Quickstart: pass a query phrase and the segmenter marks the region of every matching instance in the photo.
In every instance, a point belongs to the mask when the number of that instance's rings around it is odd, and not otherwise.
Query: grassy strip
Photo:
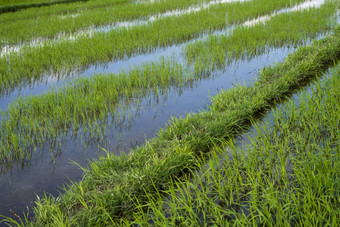
[[[20,10],[24,10],[24,9],[41,7],[54,5],[59,4],[68,4],[72,2],[87,1],[89,0],[58,0],[56,1],[47,1],[39,2],[23,3],[19,4],[11,5],[0,6],[0,14],[2,14],[12,12],[16,12]]]
[[[285,13],[277,15],[271,18],[269,22],[264,22],[258,23],[250,27],[245,26],[234,29],[231,35],[211,36],[204,40],[194,42],[185,46],[184,51],[187,61],[194,64],[195,71],[214,70],[217,68],[224,68],[226,58],[231,61],[236,58],[241,58],[245,56],[250,56],[265,52],[267,48],[281,47],[287,41],[292,42],[287,46],[292,45],[297,46],[304,42],[300,36],[311,37],[315,37],[318,31],[326,30],[332,28],[332,23],[327,15],[335,15],[336,9],[339,8],[340,1],[330,1],[320,10],[308,9],[309,13],[303,12]],[[300,26],[292,26],[292,20],[297,21]],[[303,29],[304,35],[300,34]]]
[[[286,0],[281,0],[269,3],[264,0],[257,0],[255,5],[253,2],[224,4],[212,7],[209,9],[185,15],[179,17],[167,18],[156,21],[150,25],[145,25],[132,28],[124,28],[106,33],[100,33],[96,34],[91,37],[85,36],[78,39],[77,42],[71,41],[66,41],[58,43],[51,42],[41,47],[31,48],[25,48],[19,53],[14,53],[0,59],[0,89],[4,90],[8,88],[15,87],[22,81],[30,82],[32,78],[39,79],[44,72],[49,71],[59,72],[70,71],[93,64],[123,58],[134,54],[146,52],[158,47],[162,47],[181,42],[196,37],[201,33],[223,28],[227,24],[244,21],[249,17],[259,16],[280,8],[286,5]],[[320,10],[315,8],[315,13],[307,13],[308,18],[317,17],[319,22],[313,28],[314,34],[325,29],[329,17],[335,10],[333,3],[329,3]],[[297,26],[290,21],[291,26]],[[229,15],[226,20],[224,15]]]
[[[3,0],[0,2],[0,6],[13,5],[18,4],[29,3],[44,2],[47,0]]]
[[[340,58],[340,29],[336,29],[333,35],[316,42],[311,46],[301,48],[295,53],[288,56],[284,62],[263,70],[259,80],[250,87],[239,86],[224,92],[213,98],[210,110],[198,114],[190,115],[182,119],[173,119],[165,130],[160,131],[158,137],[148,142],[143,146],[138,148],[129,154],[120,156],[112,156],[108,153],[106,157],[90,164],[90,168],[84,169],[85,175],[83,180],[78,183],[73,183],[62,196],[57,198],[49,197],[37,201],[35,211],[36,219],[33,225],[59,225],[63,223],[78,225],[106,225],[120,222],[125,218],[129,218],[132,212],[137,210],[136,201],[144,204],[153,193],[167,189],[171,186],[171,179],[186,180],[186,173],[195,169],[199,163],[197,159],[205,155],[216,146],[223,146],[222,141],[233,137],[243,131],[249,124],[254,115],[258,114],[268,109],[274,104],[280,102],[281,98],[293,92],[297,86],[322,74],[335,61]]]
[[[10,5],[19,4],[25,2],[23,3],[27,2],[26,3],[29,1],[25,0],[3,0],[0,2],[0,6],[6,5]],[[32,0],[30,1],[28,2],[34,2],[47,1],[45,0]]]
[[[80,11],[89,10],[93,10],[99,8],[109,7],[116,6],[122,4],[130,3],[130,0],[89,0],[80,4],[76,2],[68,4],[58,5],[53,5],[48,7],[34,8],[24,10],[13,13],[3,14],[0,15],[0,24],[13,23],[23,20],[36,20],[39,24],[39,20],[43,18],[47,19],[49,17],[53,18],[55,16],[75,13]]]
[[[291,100],[282,108],[275,110],[273,118],[263,123],[254,125],[255,129],[251,136],[247,148],[236,147],[229,143],[227,151],[217,148],[217,152],[211,154],[211,159],[206,163],[201,163],[196,173],[190,182],[178,183],[173,183],[168,190],[151,194],[147,194],[148,198],[147,203],[143,200],[138,203],[147,205],[139,206],[139,211],[134,214],[135,221],[131,223],[125,221],[126,226],[136,225],[141,226],[151,225],[156,226],[203,226],[207,225],[230,226],[338,226],[340,215],[340,142],[339,126],[340,122],[340,96],[339,92],[340,82],[340,64],[332,73],[331,77],[324,81],[318,81],[312,88],[312,93],[303,92],[298,98],[298,104]]]
[[[56,1],[54,0],[3,0],[0,2],[0,6],[13,5],[21,4],[36,3],[50,1]]]
[[[69,133],[77,132],[79,128],[83,129],[84,133],[88,133],[92,136],[100,136],[105,129],[107,121],[107,117],[109,113],[114,114],[118,101],[125,98],[138,97],[143,97],[148,94],[150,89],[158,93],[157,89],[164,91],[171,86],[180,87],[187,83],[191,83],[198,79],[210,75],[206,72],[185,73],[187,69],[181,64],[176,62],[171,59],[163,59],[158,63],[150,63],[140,68],[136,68],[128,73],[113,74],[105,75],[99,75],[89,78],[80,78],[60,91],[54,92],[53,91],[41,96],[31,96],[25,99],[21,99],[11,105],[8,111],[1,113],[4,119],[1,123],[0,140],[0,160],[10,162],[14,159],[29,160],[37,147],[45,143],[54,144]],[[295,31],[304,39],[306,26],[303,24],[296,23],[295,16],[301,13],[295,13],[291,15],[291,22],[281,25],[289,27]],[[263,29],[259,31],[263,38],[271,35],[272,31]],[[245,42],[253,43],[250,35],[244,30],[245,38]],[[306,17],[315,15],[313,10],[303,13]],[[288,45],[289,37],[283,36],[284,44]],[[326,20],[319,17],[321,22],[326,24]],[[301,30],[292,28],[298,26]],[[262,46],[255,46],[255,48],[262,48]],[[297,39],[292,39],[293,43]]]
[[[206,2],[205,0],[189,0],[185,1],[181,0],[163,1],[159,1],[147,4],[142,3],[138,4],[133,4],[129,1],[125,0],[107,1],[109,0],[102,0],[100,1],[92,1],[80,4],[70,4],[69,7],[45,7],[37,12],[32,10],[27,12],[18,13],[11,15],[0,15],[0,26],[6,31],[0,30],[0,39],[3,43],[10,44],[42,38],[52,38],[60,34],[67,34],[92,27],[107,25],[119,21],[126,21],[148,17],[171,10],[176,10],[186,8]],[[74,14],[78,14],[78,17],[71,17]],[[70,17],[66,17],[68,14]]]

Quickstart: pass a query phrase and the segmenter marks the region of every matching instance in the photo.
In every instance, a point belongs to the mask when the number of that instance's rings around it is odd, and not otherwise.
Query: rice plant
[[[172,193],[174,185],[188,180],[188,174],[202,165],[211,151],[225,146],[225,141],[245,131],[256,114],[262,113],[297,89],[297,85],[305,83],[322,74],[339,57],[339,30],[336,29],[334,35],[315,42],[312,46],[301,48],[295,53],[287,57],[284,63],[280,63],[263,71],[258,81],[249,87],[239,86],[224,92],[213,98],[211,108],[198,114],[191,114],[181,119],[172,119],[167,128],[159,132],[158,137],[149,141],[144,145],[125,155],[115,156],[108,152],[106,156],[97,161],[91,162],[89,168],[83,168],[85,176],[81,182],[74,182],[66,188],[64,193],[57,198],[47,197],[36,202],[35,214],[34,225],[58,225],[75,223],[81,225],[110,225],[126,223],[133,217],[137,218],[136,223],[146,221],[155,214],[155,223],[166,221],[162,216],[162,212],[157,212],[156,208],[160,207],[159,202],[152,202],[154,198],[158,199],[157,192],[161,194],[168,190]],[[223,213],[218,205],[207,207],[212,212],[216,210],[221,215],[218,220],[207,215],[202,218],[195,213],[194,207],[198,205],[198,212],[201,207],[205,208],[206,201],[211,204],[216,201],[214,195],[210,196],[208,191],[204,191],[204,198],[192,202],[192,207],[185,205],[189,210],[182,209],[182,213],[190,212],[186,219],[181,219],[179,214],[176,219],[168,219],[173,223],[196,224],[200,220],[209,220],[213,223],[228,223],[224,220],[237,220],[236,224],[252,223],[269,224],[276,222],[281,223],[293,222],[300,219],[288,219],[282,218],[290,212],[270,206],[256,206],[266,198],[264,205],[277,204],[281,201],[274,200],[275,196],[274,185],[287,193],[288,185],[276,180],[286,163],[284,159],[278,159],[278,168],[268,169],[267,165],[276,160],[271,153],[263,153],[264,157],[260,159],[262,149],[257,149],[254,157],[250,152],[248,158],[252,165],[241,165],[245,159],[238,160],[240,156],[234,155],[236,167],[240,169],[232,179],[233,183],[220,184],[219,188],[236,187],[235,193],[227,189],[227,194],[221,194],[221,199],[227,198],[229,202],[225,204],[221,201],[222,207],[227,207],[236,203],[233,209]],[[306,217],[315,208],[320,206],[306,203],[306,210],[299,212],[299,207],[294,208],[301,217]],[[319,223],[324,223],[330,220],[333,224],[337,213],[333,213],[328,220],[326,216],[312,218]],[[150,215],[137,217],[130,214],[144,210],[149,206]],[[250,205],[251,216],[242,211],[248,209],[241,201],[252,198]],[[268,183],[267,193],[263,193],[260,189],[263,183]],[[277,210],[275,220],[267,215]],[[286,200],[294,194],[282,193]],[[302,203],[300,197],[296,197],[297,204]],[[206,185],[198,181],[200,189]],[[227,180],[230,172],[214,172],[228,175]],[[210,177],[212,183],[220,180]],[[309,167],[309,163],[304,162],[302,157],[303,165]],[[250,171],[257,172],[253,175],[247,175]],[[310,137],[310,132],[302,134]],[[285,153],[278,149],[278,154]],[[333,190],[333,197],[338,190]],[[182,194],[187,194],[185,189]],[[287,179],[285,174],[283,180]],[[312,180],[314,175],[310,175]]]
[[[102,32],[89,35],[80,36],[76,41],[70,40],[63,40],[59,42],[51,41],[44,42],[42,46],[33,47],[25,46],[19,51],[0,57],[0,91],[7,88],[16,87],[22,83],[29,83],[33,78],[37,80],[41,78],[45,74],[50,72],[63,75],[81,69],[90,65],[121,59],[134,55],[152,51],[157,48],[164,47],[199,37],[200,34],[223,28],[227,25],[244,21],[250,17],[255,17],[281,8],[287,5],[286,1],[282,0],[268,4],[267,1],[261,0],[256,5],[251,2],[235,2],[227,4],[220,4],[198,12],[194,12],[176,17],[167,17],[156,21],[150,24],[127,28],[122,27],[117,30],[113,30],[109,32]],[[332,7],[327,7],[330,16],[335,10],[329,10]],[[321,27],[315,27],[315,32]],[[80,22],[75,25],[79,26]],[[228,18],[224,17],[228,14]],[[17,33],[14,37],[18,37]]]
[[[123,72],[119,74],[99,75],[87,78],[80,78],[58,91],[52,91],[40,96],[31,96],[19,99],[11,105],[7,111],[1,111],[2,118],[0,136],[0,156],[3,161],[10,161],[16,159],[30,160],[33,151],[39,146],[47,142],[55,143],[56,139],[62,138],[71,131],[82,127],[86,131],[92,132],[93,127],[106,121],[108,114],[114,115],[118,101],[122,98],[136,98],[145,97],[151,91],[165,91],[169,86],[180,87],[188,83],[192,83],[209,75],[213,68],[207,67],[204,72],[198,71],[191,72],[185,65],[178,63],[173,59],[162,59],[158,62],[149,63],[141,67],[137,67],[127,73]],[[301,14],[309,18],[317,15],[313,10],[293,13],[291,22],[282,24],[295,31],[297,35],[292,37],[283,35],[281,42],[277,37],[276,42],[286,45],[295,43],[299,39],[304,40],[308,21],[302,20],[300,25],[295,18],[299,19]],[[329,51],[330,55],[324,59],[336,59],[337,33],[327,39],[332,49],[323,51]],[[242,41],[253,43],[252,38],[256,41],[259,33],[252,34],[253,28],[243,29],[246,35],[243,39],[238,35],[234,37]],[[320,21],[327,23],[328,14],[325,16],[328,7],[315,10],[320,13]],[[272,36],[273,29],[261,32],[261,37]],[[257,47],[248,47],[250,52],[254,48],[264,48],[265,43],[259,43]],[[309,71],[320,70],[322,65],[311,66]],[[316,35],[318,30],[315,26],[309,29]],[[205,52],[201,55],[200,49],[197,56],[206,56]],[[270,20],[267,24],[267,28],[272,28]],[[270,71],[269,76],[276,73]],[[296,65],[292,62],[286,65]],[[272,96],[268,89],[269,93],[263,94]],[[274,19],[272,24],[277,25]],[[301,27],[300,31],[295,27]],[[173,133],[169,133],[170,139]],[[212,56],[212,63],[215,57]],[[100,136],[100,131],[96,130]]]
[[[208,163],[202,161],[190,181],[180,183],[172,181],[170,188],[166,190],[159,190],[155,193],[147,195],[147,201],[136,201],[137,211],[132,222],[125,221],[120,224],[142,226],[151,224],[155,226],[180,225],[205,225],[232,226],[237,225],[248,226],[252,225],[287,226],[297,225],[308,226],[337,226],[339,217],[340,177],[338,169],[340,168],[339,125],[340,121],[339,108],[340,65],[338,65],[325,80],[316,82],[311,89],[311,93],[302,92],[298,95],[297,102],[291,99],[284,106],[272,111],[272,118],[264,122],[255,123],[247,146],[239,147],[233,142],[225,144],[226,148],[217,148],[212,152]]]

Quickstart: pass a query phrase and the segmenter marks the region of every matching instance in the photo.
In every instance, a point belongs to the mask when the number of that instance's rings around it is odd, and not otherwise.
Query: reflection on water
[[[53,131],[50,136],[48,127],[44,132],[34,132],[30,129],[30,143],[22,147],[25,153],[25,160],[29,160],[43,152],[49,151],[52,155],[61,153],[59,150],[62,146],[62,142],[72,140],[80,141],[85,147],[89,144],[96,144],[100,141],[105,141],[104,137],[110,134],[107,130],[115,129],[117,134],[122,125],[124,125],[126,131],[134,118],[129,111],[130,105],[136,103],[140,106],[136,109],[145,108],[152,102],[157,102],[160,96],[166,98],[168,94],[174,94],[181,96],[184,90],[195,89],[201,82],[201,80],[214,79],[216,73],[203,73],[198,75],[200,76],[187,81],[179,87],[176,82],[168,84],[167,87],[158,88],[157,92],[151,90],[135,94],[133,99],[126,99],[122,95],[118,103],[114,103],[108,107],[108,115],[104,114],[88,118],[85,123],[82,119],[77,119],[76,128],[72,128],[73,124],[68,123],[64,126],[61,126],[60,130]],[[251,55],[242,55],[240,59],[250,61],[258,55],[253,54]],[[270,53],[270,49],[262,49],[256,54]],[[238,64],[238,61],[230,61],[229,64]],[[140,100],[150,100],[142,104],[140,102]],[[20,123],[19,121],[18,130],[20,134]],[[10,115],[3,115],[7,118]],[[41,142],[41,137],[43,137],[43,142]],[[7,141],[2,140],[4,144]],[[245,81],[249,80],[248,77]],[[54,122],[52,118],[52,124]],[[13,160],[9,160],[10,163]],[[134,110],[137,114],[139,113]]]
[[[268,20],[272,17],[279,14],[284,13],[294,12],[295,11],[302,10],[314,7],[317,8],[321,7],[325,2],[325,0],[310,0],[297,5],[291,8],[287,9],[282,9],[277,11],[270,15],[267,15],[259,17],[255,19],[249,20],[244,23],[245,26],[254,26],[255,24],[264,22]]]
[[[211,35],[215,36],[227,34],[231,34],[233,30],[237,25],[233,25],[221,30],[218,30],[212,33],[205,33],[200,35],[196,38],[187,40],[187,41],[180,44],[177,44],[162,48],[158,48],[152,49],[143,53],[133,54],[116,59],[114,59],[110,62],[106,63],[101,63],[78,69],[74,71],[70,72],[53,73],[42,75],[33,79],[24,80],[17,84],[7,88],[0,90],[0,110],[4,110],[8,109],[8,105],[19,97],[24,97],[30,95],[38,95],[49,91],[53,87],[55,89],[62,87],[62,86],[71,82],[72,78],[85,77],[98,73],[118,73],[122,71],[129,71],[132,67],[139,66],[147,62],[156,62],[162,56],[174,56],[178,62],[185,62],[182,51],[182,48],[186,45],[206,38]],[[312,3],[323,1],[318,0],[309,2],[311,4],[301,4],[292,8],[281,10],[266,16],[247,21],[241,25],[249,26],[253,25],[262,21],[270,19],[273,16],[281,13],[299,10],[300,9],[305,9],[308,5],[309,7],[316,6]],[[320,7],[321,3],[316,5]],[[337,20],[340,20],[338,15]]]

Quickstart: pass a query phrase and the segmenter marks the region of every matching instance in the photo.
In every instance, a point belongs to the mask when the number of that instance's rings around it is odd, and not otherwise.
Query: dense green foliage
[[[307,39],[314,38],[322,32],[326,33],[336,22],[335,13],[340,4],[336,1],[332,1],[318,9],[308,9],[301,11],[280,14],[271,18],[269,22],[261,22],[249,27],[247,26],[238,27],[233,30],[232,35],[227,35],[211,36],[206,39],[194,42],[185,47],[186,59],[195,65],[195,70],[213,70],[217,68],[224,68],[226,58],[230,60],[247,56],[257,55],[261,53],[265,53],[266,49],[270,48],[286,46],[297,46],[303,44]]]
[[[40,79],[43,74],[47,72],[56,72],[61,75],[93,64],[106,62],[149,51],[162,47],[178,43],[197,37],[201,34],[225,27],[226,25],[244,21],[250,17],[250,18],[269,13],[273,10],[282,8],[286,5],[286,1],[276,1],[269,4],[263,0],[256,0],[257,4],[249,3],[232,3],[213,6],[207,9],[194,13],[195,12],[176,17],[169,17],[157,20],[151,24],[138,26],[130,28],[121,28],[108,32],[96,33],[92,35],[86,35],[79,37],[76,41],[70,40],[63,40],[59,42],[49,41],[38,47],[23,47],[19,53],[13,53],[8,56],[4,56],[0,58],[0,88],[3,90],[18,86],[21,82],[28,83],[35,79]],[[287,33],[281,33],[276,37],[270,36],[270,42],[279,42],[275,40],[282,40],[280,45],[284,45],[282,38],[286,39],[300,37],[301,39],[301,29],[307,29],[303,36],[314,35],[323,30],[328,26],[329,17],[335,13],[335,3],[331,2],[320,9],[311,10],[310,12],[306,12],[305,16],[310,20],[315,19],[315,24],[309,24],[307,20],[301,21],[301,27],[292,24],[292,20],[288,21],[290,25],[294,26],[296,30],[300,30],[299,34]],[[260,37],[260,31],[253,34],[249,34],[249,39],[255,39],[254,36]],[[236,48],[240,48],[240,45],[231,48],[231,52]],[[197,50],[198,54],[206,54],[201,51]],[[259,45],[267,45],[263,42],[259,42]],[[227,20],[223,15],[228,15]],[[221,59],[221,54],[216,55]],[[197,61],[197,65],[203,62]],[[298,17],[296,12],[294,18]],[[247,37],[243,36],[242,41]],[[253,40],[254,45],[257,40]],[[215,61],[216,57],[211,59]],[[281,27],[286,25],[280,24]],[[269,31],[265,31],[267,35]]]
[[[166,127],[158,132],[157,136],[129,153],[116,156],[110,152],[82,168],[84,172],[83,180],[66,185],[59,197],[47,196],[37,200],[33,219],[20,214],[19,221],[4,217],[3,221],[16,225],[43,226],[96,226],[119,225],[207,225],[279,225],[285,226],[336,225],[339,218],[339,127],[339,68],[335,69],[328,79],[313,86],[311,94],[303,93],[298,102],[290,101],[284,109],[276,110],[270,124],[259,125],[254,120],[310,82],[318,78],[340,59],[340,27],[336,26],[339,0],[327,0],[321,7],[276,13],[280,9],[293,6],[304,0],[261,0],[221,3],[177,15],[160,16],[170,10],[183,10],[209,2],[204,0],[166,0],[138,2],[127,0],[91,0],[28,9],[0,15],[0,47],[18,44],[21,50],[0,55],[0,96],[4,95],[19,87],[41,80],[51,73],[63,78],[90,66],[109,62],[192,40],[185,45],[179,55],[186,60],[179,63],[175,57],[162,57],[157,61],[134,67],[126,72],[102,74],[76,78],[59,89],[52,89],[40,95],[21,97],[9,105],[8,110],[0,110],[0,164],[10,165],[14,162],[29,162],[48,146],[52,156],[57,148],[69,135],[102,140],[108,127],[121,116],[121,104],[137,103],[147,97],[167,94],[173,88],[182,89],[210,76],[217,70],[223,70],[233,61],[244,58],[250,59],[274,48],[305,45],[275,65],[265,67],[251,85],[238,85],[211,98],[211,104],[206,110],[179,118],[172,118]],[[130,27],[118,27],[105,32],[88,33],[95,27],[151,18],[155,20]],[[254,122],[256,131],[247,148],[235,148],[233,138],[248,130]],[[270,14],[267,21],[247,27],[244,21]],[[38,42],[30,47],[29,42]]]
[[[52,38],[61,34],[73,33],[82,30],[99,26],[103,26],[112,24],[116,22],[129,21],[136,19],[143,19],[146,17],[154,16],[172,10],[183,9],[197,5],[201,5],[206,0],[185,0],[157,1],[150,3],[131,4],[130,0],[98,0],[86,2],[79,4],[75,3],[61,6],[57,5],[53,7],[47,7],[36,9],[22,11],[17,13],[0,15],[0,25],[2,29],[0,31],[0,38],[3,44],[14,44],[18,42],[29,41],[32,39],[45,38]]]
[[[1,127],[0,136],[0,156],[1,160],[10,162],[14,159],[30,160],[37,146],[41,146],[45,143],[56,144],[68,133],[77,133],[79,128],[94,137],[102,135],[105,130],[107,118],[109,113],[113,116],[119,100],[132,97],[137,98],[143,97],[153,91],[157,94],[158,88],[165,92],[168,87],[178,87],[210,75],[211,67],[206,66],[192,72],[187,67],[171,59],[161,59],[161,61],[148,64],[125,73],[104,75],[96,75],[92,77],[79,79],[59,91],[53,91],[40,96],[32,96],[18,100],[10,105],[9,110],[1,113],[4,120],[0,123]],[[218,58],[218,64],[222,66],[229,61],[237,58],[246,51],[251,54],[253,50],[261,51],[271,46],[271,42],[283,45],[291,45],[304,40],[307,35],[315,36],[321,31],[329,26],[327,22],[330,14],[324,13],[330,8],[324,8],[301,12],[295,12],[290,15],[291,19],[281,24],[281,29],[289,28],[296,33],[284,33],[273,38],[273,31],[275,27],[270,24],[277,24],[275,17],[265,26],[261,25],[242,29],[244,36],[240,36],[237,29],[229,36],[235,39],[239,39],[247,49],[240,53],[238,49],[234,48],[234,56],[224,59],[224,63]],[[305,20],[299,20],[301,16],[309,18],[316,18],[322,24],[312,24]],[[221,56],[215,51],[215,55],[207,55],[213,57],[208,61],[215,66],[214,56]],[[259,35],[268,42],[257,42]],[[197,49],[197,57],[201,56],[201,51]],[[279,14],[277,18],[286,19]],[[202,57],[207,56],[204,51]]]
[[[12,4],[8,5],[0,6],[0,14],[14,12],[25,9],[38,7],[49,6],[59,4],[67,4],[72,2],[85,1],[89,1],[87,0],[66,0],[48,1],[40,1],[38,0],[34,2],[22,2],[19,4]]]
[[[339,142],[340,136],[339,130],[340,118],[340,95],[338,91],[340,84],[340,64],[336,69],[331,71],[330,78],[318,82],[311,88],[311,93],[303,92],[297,97],[298,101],[291,100],[284,106],[272,112],[274,116],[263,123],[255,123],[246,147],[237,147],[236,143],[226,144],[226,149],[217,148],[217,152],[211,154],[210,159],[207,163],[201,163],[199,170],[189,181],[182,183],[173,182],[167,191],[158,190],[158,193],[148,194],[147,202],[140,201],[139,212],[135,213],[133,223],[142,226],[152,223],[153,226],[200,226],[204,225],[235,226],[337,226],[340,216],[340,146]],[[133,224],[125,221],[124,225],[128,226]]]
[[[33,3],[44,2],[53,1],[51,0],[3,0],[0,2],[0,6],[9,5],[24,4]]]
[[[127,155],[115,156],[109,154],[98,161],[91,163],[88,169],[84,168],[85,175],[83,181],[75,182],[59,198],[47,197],[37,201],[35,211],[36,219],[33,225],[109,225],[118,224],[131,217],[131,213],[138,210],[138,204],[145,204],[154,193],[168,189],[172,185],[171,180],[181,181],[187,179],[187,173],[192,172],[213,148],[224,146],[224,140],[230,139],[244,131],[250,123],[256,114],[262,113],[291,93],[300,85],[320,75],[340,57],[340,29],[337,29],[334,34],[319,41],[315,41],[313,45],[301,48],[295,53],[288,56],[284,62],[263,70],[257,82],[250,86],[239,86],[223,92],[212,99],[212,104],[209,110],[197,114],[189,115],[181,119],[172,119],[167,128],[159,132],[158,137],[148,142]],[[314,208],[312,204],[308,208]],[[297,199],[298,202],[303,200]]]

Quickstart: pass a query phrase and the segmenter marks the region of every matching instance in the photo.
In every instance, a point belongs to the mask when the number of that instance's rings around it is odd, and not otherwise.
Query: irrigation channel
[[[262,68],[284,60],[288,54],[297,49],[300,45],[287,47],[285,44],[282,48],[267,48],[265,52],[233,61],[221,70],[216,70],[207,78],[203,78],[180,88],[174,87],[169,88],[167,92],[132,100],[127,99],[121,100],[117,112],[119,117],[112,119],[113,125],[108,125],[102,137],[88,139],[83,135],[80,128],[78,133],[66,136],[56,150],[55,145],[47,144],[38,148],[38,153],[28,162],[16,162],[9,164],[0,164],[0,215],[13,216],[13,211],[19,214],[26,213],[29,206],[29,213],[37,196],[43,197],[45,192],[57,197],[59,193],[59,187],[71,180],[76,181],[81,180],[83,172],[74,162],[82,166],[86,166],[90,160],[95,159],[101,155],[105,155],[104,149],[118,155],[122,152],[128,152],[137,146],[141,145],[147,140],[153,137],[158,130],[164,127],[171,117],[180,117],[189,112],[198,112],[210,104],[210,97],[214,96],[224,89],[228,89],[239,83],[244,83],[248,84],[254,81]],[[211,34],[205,34],[194,40],[190,40],[184,43],[163,48],[157,48],[154,52],[137,55],[122,60],[109,62],[102,65],[93,65],[79,72],[75,72],[72,78],[85,77],[98,73],[116,73],[122,70],[129,71],[132,67],[151,61],[156,61],[161,56],[172,56],[178,60],[185,60],[181,52],[185,46],[198,40],[204,40]],[[20,96],[39,95],[51,90],[52,86],[55,90],[68,83],[71,79],[59,78],[51,74],[40,81],[9,91],[4,96],[0,97],[0,108],[5,111],[10,104]],[[292,9],[291,11],[322,5],[325,1],[313,1]],[[249,20],[244,24],[248,25],[270,19],[270,15],[253,20]],[[115,29],[116,25],[98,28],[98,33],[106,29]],[[226,33],[228,29],[215,31],[215,35]],[[135,21],[133,27],[146,21]],[[285,9],[276,13],[289,13],[289,10]],[[165,12],[165,16],[174,16],[176,11],[172,14]],[[52,149],[54,152],[45,152]],[[12,50],[20,50],[16,47]]]

